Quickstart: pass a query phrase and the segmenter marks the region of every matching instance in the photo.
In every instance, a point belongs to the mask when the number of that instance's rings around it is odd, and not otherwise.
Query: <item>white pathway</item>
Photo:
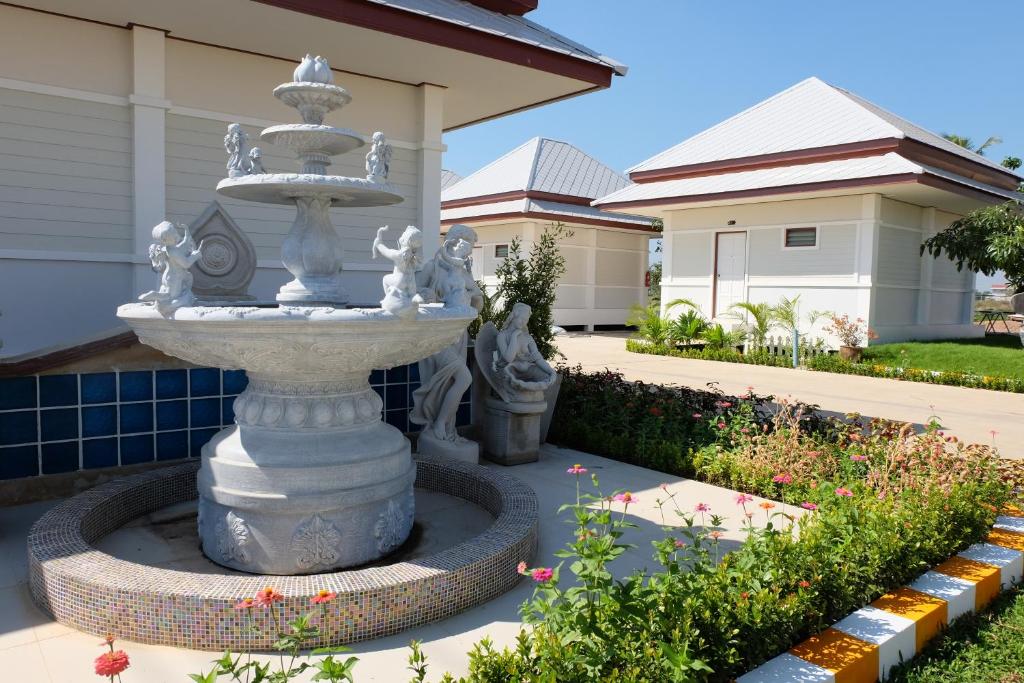
[[[724,550],[732,547],[744,537],[731,491],[586,454],[545,445],[540,462],[507,469],[533,488],[538,496],[541,513],[541,539],[539,556],[534,565],[553,564],[553,553],[564,544],[572,527],[556,515],[557,507],[574,499],[575,479],[564,470],[578,462],[600,477],[603,491],[629,490],[641,497],[638,504],[630,506],[630,520],[641,526],[626,538],[637,547],[616,560],[615,571],[621,575],[653,564],[650,541],[661,537],[661,519],[654,500],[663,494],[658,486],[666,481],[688,510],[701,501],[709,504],[715,512],[727,515]],[[25,541],[29,526],[54,503],[39,503],[0,509],[0,658],[3,662],[1,680],[22,683],[77,683],[100,680],[92,671],[92,660],[101,653],[100,638],[56,624],[34,606],[28,593]],[[391,637],[357,644],[352,647],[360,661],[356,668],[356,681],[405,682],[411,674],[405,669],[410,639],[421,640],[430,665],[428,679],[435,682],[443,672],[466,673],[466,652],[485,635],[500,646],[512,643],[519,628],[518,607],[533,591],[525,579],[515,590],[491,602],[444,621],[422,627]],[[119,646],[126,650],[133,664],[123,677],[124,683],[185,682],[189,673],[207,671],[216,653],[186,650],[120,641]],[[138,535],[141,552],[145,552],[145,539]],[[161,543],[154,535],[150,542]]]

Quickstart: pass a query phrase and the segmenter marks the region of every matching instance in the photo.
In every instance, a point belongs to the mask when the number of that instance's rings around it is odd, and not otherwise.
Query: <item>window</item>
[[[509,244],[500,244],[494,246],[494,254],[495,258],[507,258],[509,254]]]
[[[786,228],[784,234],[784,248],[813,248],[817,247],[817,227],[802,227],[800,228]]]

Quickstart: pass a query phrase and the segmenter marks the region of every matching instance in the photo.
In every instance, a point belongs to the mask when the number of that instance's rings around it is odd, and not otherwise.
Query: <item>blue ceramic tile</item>
[[[133,371],[120,373],[120,402],[151,400],[153,397],[153,373],[150,371]]]
[[[112,435],[117,433],[117,406],[112,405],[106,406],[82,407],[82,436],[87,437]]]
[[[156,434],[156,456],[157,460],[166,460],[187,458],[189,454],[188,432],[185,430],[180,431],[164,432]]]
[[[188,393],[188,380],[187,371],[183,369],[175,369],[173,370],[160,370],[156,371],[156,398],[160,399],[177,398],[186,398]]]
[[[9,445],[35,442],[38,438],[37,431],[37,410],[25,410],[5,413],[0,413],[0,445]]]
[[[214,396],[220,394],[220,370],[209,368],[201,368],[189,370],[191,397],[203,396]]]
[[[117,402],[116,390],[116,375],[112,372],[106,373],[81,374],[81,403],[86,404],[109,403]]]
[[[401,409],[407,408],[408,404],[408,386],[405,384],[399,384],[395,385],[388,385],[386,388],[386,406],[388,410]]]
[[[409,378],[410,382],[420,382],[419,366],[418,361],[417,363],[413,363],[408,366],[409,370]]]
[[[457,411],[456,420],[456,426],[465,426],[471,424],[471,409],[469,404],[460,404],[460,405]]]
[[[70,406],[78,404],[78,375],[58,375],[40,376],[39,381],[39,394],[40,406],[44,407],[53,406]]]
[[[40,440],[44,442],[71,439],[77,439],[79,435],[78,424],[78,408],[63,408],[61,409],[48,409],[40,411]]]
[[[233,405],[235,398],[233,397],[224,397],[222,400],[222,424],[226,426],[229,425],[234,424],[234,414]]]
[[[125,436],[120,438],[121,465],[128,465],[154,461],[154,440],[152,434],[139,434],[141,435]]]
[[[42,475],[76,471],[79,469],[79,445],[77,441],[50,443],[41,445]]]
[[[401,383],[406,383],[408,380],[408,367],[403,365],[386,370],[386,384]]]
[[[37,406],[36,383],[36,377],[17,377],[0,379],[0,410],[28,408],[33,408]]]
[[[39,475],[39,469],[37,448],[34,444],[30,446],[23,446],[0,448],[0,479],[11,479]]]
[[[197,458],[201,456],[201,448],[220,430],[216,429],[194,429],[189,432],[190,457]]]
[[[407,419],[408,411],[403,409],[399,410],[391,410],[385,411],[385,419],[387,423],[403,432],[408,431],[408,421]]]
[[[223,393],[229,395],[233,395],[241,393],[247,386],[248,382],[248,378],[244,370],[227,370],[223,372]]]
[[[192,400],[190,405],[191,427],[204,427],[219,426],[221,423],[221,412],[220,399],[214,398],[206,399]]]
[[[372,370],[370,374],[369,380],[371,385],[376,385],[385,383],[385,370]]]
[[[129,403],[120,405],[120,433],[125,434],[153,431],[153,403],[149,402],[142,403]]]
[[[108,438],[88,439],[82,440],[82,463],[84,469],[92,469],[118,466],[118,438],[110,437]]]
[[[156,419],[157,431],[183,429],[188,427],[188,418],[187,401],[183,400],[174,400],[172,401],[160,401],[156,403]]]
[[[385,401],[385,387],[381,386],[373,386],[372,388],[380,397],[382,401]],[[386,402],[385,405],[386,408]]]

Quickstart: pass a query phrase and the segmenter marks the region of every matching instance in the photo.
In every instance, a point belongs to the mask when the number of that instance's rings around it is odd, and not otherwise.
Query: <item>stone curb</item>
[[[983,609],[1005,587],[1020,582],[1024,573],[1024,510],[1009,508],[998,518],[985,542],[976,544],[925,573],[907,586],[889,593],[739,678],[737,683],[871,683],[885,680],[892,667],[915,656],[946,625],[962,615]]]

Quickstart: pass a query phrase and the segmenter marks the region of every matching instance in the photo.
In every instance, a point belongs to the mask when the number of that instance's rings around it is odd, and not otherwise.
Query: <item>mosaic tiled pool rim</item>
[[[532,489],[510,475],[489,467],[418,456],[416,487],[460,497],[490,512],[496,520],[479,536],[424,558],[381,567],[299,576],[216,575],[153,567],[118,559],[96,549],[92,543],[129,522],[158,509],[196,498],[196,474],[200,464],[195,461],[123,478],[96,487],[58,504],[32,526],[27,543],[31,593],[35,602],[61,624],[101,636],[108,634],[135,642],[211,650],[267,650],[276,639],[267,609],[235,610],[236,603],[269,585],[285,596],[275,612],[286,620],[311,610],[309,599],[323,589],[339,593],[321,622],[323,637],[314,646],[336,645],[381,637],[445,618],[492,599],[511,589],[521,578],[516,571],[516,563],[533,559],[538,543],[538,501]],[[250,627],[254,620],[260,631]]]

